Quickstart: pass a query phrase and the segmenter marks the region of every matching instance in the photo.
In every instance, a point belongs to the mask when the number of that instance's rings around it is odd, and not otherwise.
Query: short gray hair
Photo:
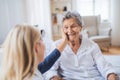
[[[62,22],[64,22],[64,20],[74,18],[79,26],[83,26],[83,23],[81,22],[83,22],[81,17],[79,13],[77,12],[69,12],[71,11],[67,12],[63,18]]]

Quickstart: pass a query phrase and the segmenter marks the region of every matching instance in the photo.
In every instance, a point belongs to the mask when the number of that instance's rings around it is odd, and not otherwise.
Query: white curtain
[[[45,23],[42,21],[44,21],[43,8],[44,10],[43,5],[43,0],[26,0],[26,10],[27,22],[33,25],[37,25],[42,26],[40,25]]]
[[[26,0],[25,4],[26,2],[26,10],[27,22],[30,24],[34,25],[38,25],[38,26],[40,29],[44,29],[46,31],[48,38],[52,39],[52,35],[51,24],[51,19],[50,4],[50,0]]]

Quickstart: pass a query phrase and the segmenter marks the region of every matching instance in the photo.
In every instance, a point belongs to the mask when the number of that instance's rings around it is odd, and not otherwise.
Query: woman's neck
[[[81,39],[75,39],[77,40],[69,41],[68,45],[69,44],[75,54],[76,54],[81,44]]]

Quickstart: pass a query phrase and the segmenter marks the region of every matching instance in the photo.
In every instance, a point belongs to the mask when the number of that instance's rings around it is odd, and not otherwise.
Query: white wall
[[[72,0],[72,9],[73,11],[77,11],[77,5],[76,4],[77,0]]]
[[[6,1],[7,0],[0,0],[0,45],[2,43],[5,38],[5,35],[6,37],[8,30],[9,32],[9,20],[8,9],[8,5]]]
[[[38,24],[40,28],[41,28],[45,29],[48,38],[52,39],[51,21],[50,6],[50,1],[48,0],[0,0],[0,44],[3,43],[4,40],[7,34],[11,28],[15,25],[19,23],[19,24],[22,23],[28,23],[34,25]]]
[[[23,6],[24,6],[22,1],[24,0],[0,0],[0,44],[3,43],[4,39],[5,39],[7,34],[11,28],[15,25],[19,23],[21,23],[25,22],[25,20],[24,15],[25,17],[23,10],[24,10]]]
[[[112,32],[112,45],[120,46],[120,0],[111,0],[111,18]]]

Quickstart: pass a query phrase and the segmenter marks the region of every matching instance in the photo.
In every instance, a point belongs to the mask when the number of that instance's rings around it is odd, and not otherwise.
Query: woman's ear
[[[34,48],[35,48],[35,52],[38,53],[39,46],[38,43],[35,43]]]

